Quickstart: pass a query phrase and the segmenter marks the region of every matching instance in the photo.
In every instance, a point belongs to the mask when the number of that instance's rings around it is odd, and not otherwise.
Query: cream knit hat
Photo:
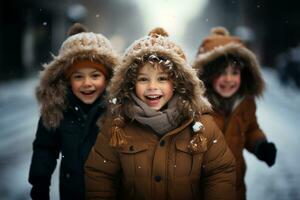
[[[194,99],[196,106],[197,107],[201,107],[201,111],[205,112],[210,109],[210,105],[207,100],[207,99],[203,97],[204,91],[205,90],[202,82],[197,78],[195,70],[187,63],[185,54],[181,48],[176,44],[170,40],[167,33],[164,29],[160,28],[154,28],[147,36],[135,41],[125,52],[121,64],[116,67],[114,75],[108,88],[110,99],[118,99],[118,101],[122,101],[123,92],[123,85],[125,81],[126,74],[133,63],[134,63],[136,59],[139,59],[146,55],[156,54],[154,55],[165,57],[171,61],[176,67],[173,68],[173,70],[178,70],[182,76],[185,80],[193,85],[191,89],[191,99]]]

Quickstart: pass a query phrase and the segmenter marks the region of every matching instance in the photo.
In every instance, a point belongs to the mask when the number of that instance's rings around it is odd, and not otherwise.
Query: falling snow
[[[271,200],[275,199],[286,200],[300,200],[300,193],[299,189],[300,181],[300,175],[299,171],[300,165],[299,161],[294,158],[299,158],[300,148],[299,144],[300,138],[299,130],[300,108],[300,92],[293,88],[281,86],[274,71],[264,69],[263,74],[267,84],[266,92],[263,98],[257,100],[257,115],[259,124],[262,130],[266,133],[268,140],[275,143],[278,150],[276,162],[274,166],[270,168],[263,162],[259,161],[256,157],[246,151],[244,153],[247,165],[246,179],[247,189],[247,200],[258,199]],[[1,132],[0,149],[1,162],[0,199],[28,199],[29,195],[30,186],[28,182],[28,168],[30,163],[32,148],[32,142],[34,138],[38,119],[38,106],[33,94],[37,79],[29,79],[6,83],[0,86],[0,99],[1,105],[0,110],[2,114],[0,121]],[[59,199],[58,194],[58,170],[56,169],[52,179],[50,194],[52,199]]]

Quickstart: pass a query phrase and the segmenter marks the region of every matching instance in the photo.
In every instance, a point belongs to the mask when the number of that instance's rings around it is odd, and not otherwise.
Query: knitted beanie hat
[[[114,51],[108,39],[101,34],[97,34],[92,32],[88,32],[81,24],[75,23],[70,29],[68,33],[69,37],[64,41],[59,51],[59,55],[56,57],[54,57],[54,60],[46,66],[46,68],[52,65],[59,65],[60,63],[64,63],[64,65],[60,66],[64,72],[69,69],[75,61],[80,60],[89,60],[98,63],[100,63],[106,67],[109,73],[109,78],[111,78],[113,70],[112,66],[118,65],[118,57]]]
[[[254,91],[252,95],[262,95],[264,88],[264,81],[263,81],[258,61],[254,53],[248,49],[239,37],[231,36],[226,28],[222,27],[216,27],[211,29],[211,33],[208,37],[204,39],[198,50],[196,57],[192,65],[197,71],[198,75],[202,75],[205,70],[207,70],[206,66],[210,63],[223,56],[229,56],[227,55],[236,56],[244,62],[248,72],[249,72],[248,76],[251,76],[252,83],[247,83],[252,87],[251,91]]]
[[[76,23],[69,29],[69,36],[63,43],[59,51],[58,56],[53,56],[53,60],[49,63],[43,65],[44,69],[41,74],[40,82],[36,90],[36,94],[39,104],[41,104],[41,113],[44,124],[46,128],[57,128],[63,117],[63,112],[66,108],[68,103],[66,97],[69,81],[64,74],[72,67],[75,62],[87,60],[97,63],[105,68],[108,73],[107,80],[109,82],[113,72],[113,68],[119,63],[119,56],[116,54],[107,38],[102,35],[91,32],[85,32],[88,30],[80,24]]]

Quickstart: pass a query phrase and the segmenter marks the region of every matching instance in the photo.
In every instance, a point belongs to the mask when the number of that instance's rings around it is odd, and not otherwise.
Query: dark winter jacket
[[[61,153],[60,177],[59,179],[60,199],[84,199],[84,173],[83,166],[90,150],[94,143],[99,132],[99,128],[96,124],[96,121],[105,110],[105,106],[103,102],[96,101],[91,108],[84,108],[82,107],[76,97],[72,96],[68,99],[71,99],[70,104],[64,113],[64,117],[57,128],[49,130],[44,126],[42,120],[40,119],[35,139],[33,145],[33,154],[30,168],[29,181],[33,186],[33,188],[42,185],[49,188],[51,176],[56,166],[57,160]]]
[[[31,197],[36,197],[33,199],[49,199],[49,189],[51,176],[56,166],[57,160],[61,153],[60,180],[60,195],[61,199],[84,199],[84,176],[83,166],[87,156],[96,139],[99,129],[96,124],[96,121],[104,111],[106,109],[104,103],[98,101],[103,101],[103,93],[99,98],[92,106],[87,105],[77,99],[70,91],[70,81],[65,75],[69,68],[76,62],[80,60],[88,60],[94,62],[103,64],[107,71],[106,80],[108,84],[113,73],[113,68],[119,63],[119,57],[113,49],[108,39],[102,35],[91,32],[86,32],[85,28],[81,25],[76,23],[69,30],[69,36],[61,45],[58,56],[53,56],[53,60],[42,67],[46,68],[42,71],[39,84],[36,90],[36,95],[40,108],[41,117],[39,121],[38,128],[33,146],[33,151],[32,162],[30,168],[29,181],[33,186],[31,192]]]

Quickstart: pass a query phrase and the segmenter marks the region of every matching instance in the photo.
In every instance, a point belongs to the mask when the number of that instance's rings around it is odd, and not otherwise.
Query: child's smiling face
[[[147,62],[139,68],[137,77],[135,85],[135,90],[137,97],[145,103],[151,108],[158,111],[159,110],[166,105],[173,96],[173,82],[169,79],[169,75],[163,71],[161,66],[158,64],[153,65]]]
[[[102,95],[103,91],[105,90],[106,84],[106,78],[104,74],[99,70],[94,68],[79,68],[73,73],[72,74],[70,78],[72,91],[73,91],[74,95],[86,104],[90,104],[94,103],[97,98]]]
[[[220,75],[213,79],[213,87],[215,91],[216,92],[221,96],[225,98],[228,98],[235,94],[239,89],[241,84],[241,71],[237,67],[233,67],[232,64],[225,68],[225,69]]]

